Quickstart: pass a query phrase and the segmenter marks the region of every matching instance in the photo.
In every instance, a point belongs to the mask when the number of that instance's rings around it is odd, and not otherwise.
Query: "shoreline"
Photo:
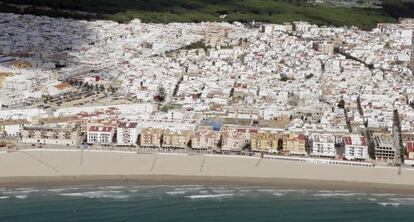
[[[127,176],[115,175],[107,175],[105,176],[63,176],[41,177],[13,177],[0,179],[0,187],[5,188],[19,188],[30,187],[41,188],[70,186],[97,185],[102,186],[125,185],[135,185],[152,186],[161,185],[170,186],[189,185],[212,186],[235,186],[258,187],[268,188],[291,189],[321,190],[344,191],[348,191],[372,193],[414,194],[414,187],[407,185],[395,185],[367,183],[336,181],[306,180],[296,179],[274,178],[263,178],[221,177],[206,177],[178,176],[166,175],[162,176],[134,175]]]
[[[0,153],[0,187],[57,186],[92,184],[116,184],[159,185],[200,185],[253,186],[319,190],[323,189],[336,190],[346,190],[370,192],[414,193],[414,170],[403,169],[402,174],[398,174],[397,168],[343,166],[279,160],[262,159],[254,157],[214,156],[203,156],[156,154],[140,154],[129,152],[70,151],[36,150],[27,150],[10,153]]]

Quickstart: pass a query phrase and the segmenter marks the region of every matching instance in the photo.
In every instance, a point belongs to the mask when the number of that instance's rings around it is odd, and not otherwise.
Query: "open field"
[[[276,0],[164,0],[154,0],[150,1],[138,0],[62,0],[58,1],[52,0],[2,0],[3,4],[0,4],[0,11],[26,13],[41,15],[48,15],[54,17],[58,16],[91,19],[109,19],[121,22],[125,22],[135,18],[139,18],[144,22],[153,22],[157,23],[170,22],[191,22],[214,21],[225,21],[229,22],[236,21],[247,22],[256,21],[276,23],[288,22],[301,20],[320,25],[349,26],[354,25],[364,29],[370,29],[380,22],[396,22],[395,16],[391,16],[386,10],[379,8],[343,8],[333,7],[326,5],[319,5],[315,6],[302,3],[290,3],[286,1]],[[220,15],[226,15],[226,18],[220,18]],[[24,5],[23,10],[21,5]]]

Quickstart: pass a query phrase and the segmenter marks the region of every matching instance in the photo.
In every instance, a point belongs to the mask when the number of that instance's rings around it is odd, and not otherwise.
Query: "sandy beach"
[[[217,156],[213,155],[195,156],[176,154],[139,154],[131,152],[60,150],[24,150],[17,152],[0,154],[0,186],[13,186],[59,184],[76,184],[101,182],[131,182],[145,184],[208,184],[275,186],[295,188],[332,189],[369,191],[376,192],[414,192],[414,169],[403,169],[400,176],[397,168],[375,167],[362,167],[315,164],[289,161],[261,159],[257,157],[229,156]]]

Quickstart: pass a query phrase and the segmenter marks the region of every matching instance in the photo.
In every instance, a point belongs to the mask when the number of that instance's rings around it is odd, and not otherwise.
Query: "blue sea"
[[[235,186],[166,185],[129,185],[79,185],[54,187],[0,188],[0,221],[26,222],[47,221],[165,221],[195,222],[262,221],[371,221],[414,221],[414,195],[385,193],[369,193],[346,191],[293,189]]]

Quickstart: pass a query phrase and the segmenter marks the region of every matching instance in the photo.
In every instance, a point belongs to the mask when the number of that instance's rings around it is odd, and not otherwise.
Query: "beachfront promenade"
[[[212,155],[206,154],[198,155],[163,153],[139,153],[128,151],[64,150],[65,149],[53,150],[24,149],[20,151],[0,154],[0,183],[6,184],[27,183],[68,182],[80,182],[102,180],[113,180],[120,181],[129,180],[158,183],[183,183],[190,184],[203,183],[226,184],[279,185],[298,187],[323,187],[335,189],[355,189],[409,191],[414,191],[414,169],[403,168],[400,174],[398,168],[390,167],[360,167],[345,165],[323,164],[295,161],[288,161],[257,157],[225,155]]]

